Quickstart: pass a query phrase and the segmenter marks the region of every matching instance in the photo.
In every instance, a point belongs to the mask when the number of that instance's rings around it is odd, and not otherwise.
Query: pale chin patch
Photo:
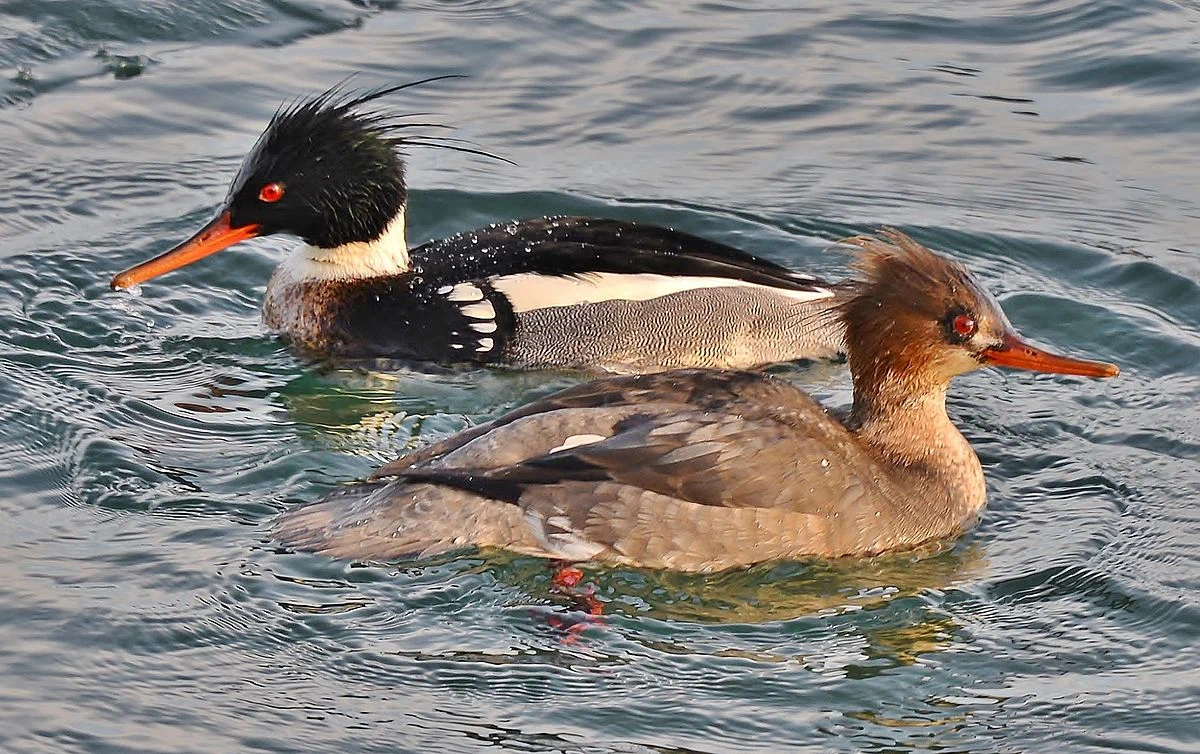
[[[291,282],[351,280],[372,278],[399,274],[409,270],[410,263],[405,234],[405,214],[402,210],[389,224],[379,238],[369,242],[354,242],[330,249],[318,248],[304,243],[292,252],[280,265],[280,269]]]
[[[987,366],[962,348],[954,348],[941,363],[939,372],[941,377],[948,381],[953,378]]]

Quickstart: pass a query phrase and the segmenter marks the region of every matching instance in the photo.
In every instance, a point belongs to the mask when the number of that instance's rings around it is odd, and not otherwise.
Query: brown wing
[[[818,410],[783,412],[783,418],[740,414],[689,413],[643,420],[635,417],[626,423],[634,425],[607,441],[583,446],[529,462],[530,466],[586,468],[591,475],[695,503],[727,507],[773,508],[824,515],[855,502],[863,489],[861,462],[852,465],[849,451],[852,440],[842,426]]]
[[[764,407],[778,406],[782,408],[815,405],[807,396],[786,383],[754,372],[720,372],[704,370],[677,370],[652,374],[603,378],[568,388],[515,409],[491,421],[455,434],[451,437],[401,457],[381,467],[372,474],[372,478],[395,476],[414,466],[445,456],[494,431],[528,417],[560,410],[625,406],[646,407],[659,404],[708,410],[745,411],[762,411]],[[575,434],[593,432],[581,414]]]
[[[597,559],[693,570],[712,570],[782,557],[863,554],[878,551],[880,542],[897,540],[887,507],[892,496],[879,487],[883,478],[842,425],[801,392],[781,381],[748,373],[678,372],[601,380],[560,392],[393,464],[387,472],[400,478],[370,483],[281,516],[274,533],[282,543],[348,557],[392,558],[405,554],[438,552],[469,544],[504,547],[533,554],[575,560]]]
[[[414,466],[402,473],[405,478],[451,485],[492,498],[517,502],[524,489],[572,481],[611,482],[706,506],[771,508],[827,516],[865,505],[864,491],[874,488],[878,470],[865,458],[846,429],[816,405],[777,411],[755,406],[756,414],[672,410],[670,403],[639,408],[627,407],[625,417],[608,410],[606,427],[590,422],[594,440],[503,464],[479,466],[468,456]],[[540,425],[532,435],[557,439],[567,433]],[[485,457],[490,461],[503,454],[489,446]]]

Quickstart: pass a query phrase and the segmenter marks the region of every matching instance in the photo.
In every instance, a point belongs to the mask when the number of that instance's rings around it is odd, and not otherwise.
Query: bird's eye
[[[953,318],[951,324],[952,328],[956,334],[964,338],[968,338],[974,335],[978,328],[977,322],[973,317],[967,314],[959,314]]]
[[[273,182],[264,185],[259,192],[258,197],[262,202],[269,203],[273,203],[279,201],[282,197],[284,193],[284,188],[282,184],[277,182]]]

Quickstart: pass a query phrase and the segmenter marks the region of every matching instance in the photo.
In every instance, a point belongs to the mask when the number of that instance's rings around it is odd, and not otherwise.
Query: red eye
[[[977,330],[977,324],[974,318],[967,314],[959,314],[952,320],[952,327],[957,334],[965,338],[974,335]]]
[[[258,197],[262,202],[269,203],[273,203],[278,201],[282,198],[284,191],[283,185],[277,182],[273,182],[265,185],[261,188]]]

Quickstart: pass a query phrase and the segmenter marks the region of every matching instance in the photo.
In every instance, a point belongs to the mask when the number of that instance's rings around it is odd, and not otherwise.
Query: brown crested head
[[[840,312],[845,324],[850,366],[857,389],[900,389],[909,394],[943,388],[952,377],[989,365],[1094,377],[1111,377],[1119,373],[1115,365],[1073,359],[1052,354],[1025,343],[1016,334],[1000,306],[963,265],[940,256],[898,230],[886,228],[877,236],[857,236],[844,242],[862,249],[854,265],[858,275]]]

